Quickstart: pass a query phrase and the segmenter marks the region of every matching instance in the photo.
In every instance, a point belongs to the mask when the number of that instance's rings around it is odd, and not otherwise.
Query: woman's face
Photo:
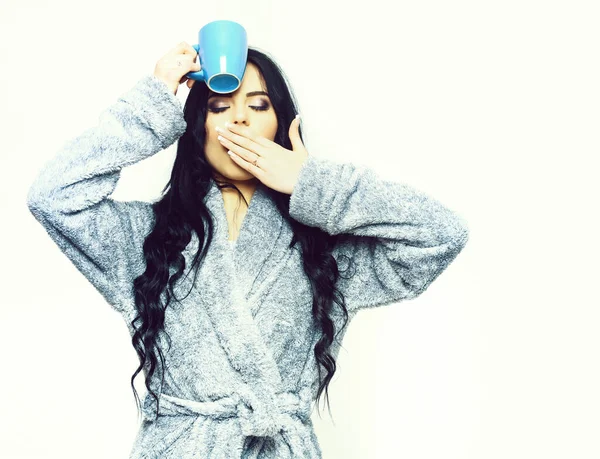
[[[267,91],[257,67],[249,61],[240,86],[235,92],[227,94],[214,93],[209,88],[209,94],[207,102],[206,128],[207,132],[205,147],[206,159],[212,167],[217,178],[224,177],[230,182],[252,180],[257,180],[253,175],[236,164],[227,153],[227,149],[217,138],[219,133],[214,129],[218,126],[225,129],[225,121],[248,127],[255,135],[264,137],[273,141],[278,127],[276,115],[268,95],[262,94],[246,95],[257,91],[266,93]]]

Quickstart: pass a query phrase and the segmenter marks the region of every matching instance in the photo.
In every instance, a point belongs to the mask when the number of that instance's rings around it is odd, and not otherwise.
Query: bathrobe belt
[[[275,394],[273,403],[265,404],[250,390],[239,390],[232,394],[214,401],[198,401],[185,399],[163,394],[159,395],[159,416],[191,416],[196,417],[186,435],[192,437],[201,435],[201,427],[207,419],[218,420],[237,418],[237,423],[228,424],[236,429],[229,435],[229,441],[234,440],[230,437],[240,433],[245,437],[274,437],[276,448],[281,447],[292,452],[294,457],[303,457],[312,426],[310,418],[311,403],[295,392],[282,392]],[[155,419],[156,401],[150,394],[146,394],[143,405],[143,418],[151,421]],[[221,444],[212,453],[211,457],[229,458],[229,452],[225,450],[228,446]],[[252,449],[257,452],[264,442],[265,438],[259,439]]]

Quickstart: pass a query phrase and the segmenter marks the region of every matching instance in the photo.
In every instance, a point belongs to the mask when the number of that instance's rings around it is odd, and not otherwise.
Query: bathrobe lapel
[[[197,282],[199,300],[209,316],[221,346],[225,351],[232,367],[239,373],[249,389],[247,402],[256,416],[257,431],[268,432],[270,427],[276,428],[276,423],[269,417],[269,413],[277,414],[276,395],[283,391],[282,379],[274,357],[263,337],[255,319],[263,297],[276,282],[278,272],[282,271],[294,251],[287,248],[292,236],[291,228],[285,224],[276,206],[260,183],[250,201],[248,210],[242,222],[238,239],[233,250],[228,245],[228,226],[222,194],[213,181],[205,202],[213,217],[215,224],[214,238],[199,271]],[[188,267],[197,245],[187,252]]]
[[[206,432],[205,419],[216,421],[210,454],[203,455],[212,459],[227,459],[241,456],[254,459],[268,449],[283,459],[301,457],[312,448],[313,442],[310,417],[312,409],[311,387],[302,385],[298,391],[285,389],[278,366],[268,340],[269,334],[273,332],[268,323],[270,317],[278,317],[266,309],[280,307],[274,302],[263,301],[270,289],[277,286],[279,276],[296,252],[287,248],[294,234],[261,184],[255,190],[240,229],[239,237],[233,249],[229,246],[227,220],[222,193],[213,181],[204,201],[215,223],[212,241],[195,279],[190,267],[198,247],[198,239],[195,233],[183,254],[186,260],[186,274],[176,283],[176,296],[190,296],[185,304],[175,304],[174,307],[196,308],[207,315],[215,335],[227,358],[222,371],[235,371],[237,377],[231,378],[230,394],[214,400],[187,400],[164,394],[161,398],[161,412],[166,415],[193,414],[191,423],[181,423],[174,427],[169,438],[163,438],[152,447],[145,449],[148,458],[162,456],[173,445],[173,457],[192,457],[186,454],[204,444]],[[154,419],[154,402],[147,397],[144,406],[147,419]]]

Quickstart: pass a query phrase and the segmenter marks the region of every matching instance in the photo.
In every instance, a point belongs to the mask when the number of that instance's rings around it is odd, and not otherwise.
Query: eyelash
[[[216,113],[220,113],[227,109],[229,107],[225,107],[211,108],[209,106],[208,110],[211,112]],[[258,111],[266,111],[270,108],[267,104],[266,106],[250,106],[253,110]]]

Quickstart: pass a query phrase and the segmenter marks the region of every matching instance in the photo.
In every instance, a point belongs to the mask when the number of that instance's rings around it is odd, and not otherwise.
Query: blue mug
[[[204,81],[213,92],[220,93],[230,93],[238,89],[241,84],[246,68],[248,51],[247,34],[245,28],[238,23],[227,20],[217,20],[207,24],[200,29],[198,36],[198,44],[192,45],[198,54],[201,70],[196,72],[187,72],[186,77],[199,81]]]

